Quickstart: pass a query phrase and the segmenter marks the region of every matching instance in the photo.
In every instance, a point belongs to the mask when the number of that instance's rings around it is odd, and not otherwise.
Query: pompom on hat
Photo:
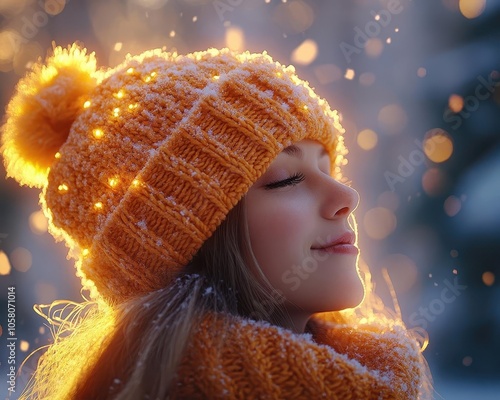
[[[226,49],[192,53],[184,56],[157,50],[149,51],[137,56],[128,56],[123,63],[112,69],[97,69],[95,56],[75,44],[67,48],[55,47],[52,55],[43,63],[36,64],[30,73],[20,81],[8,106],[2,134],[2,151],[8,176],[13,177],[21,184],[41,188],[41,206],[49,220],[49,231],[58,239],[64,239],[77,261],[78,274],[93,296],[100,296],[111,302],[118,302],[165,287],[191,259],[257,179],[262,175],[283,148],[303,139],[315,140],[323,144],[330,154],[333,175],[339,177],[345,154],[338,115],[299,78],[292,67],[284,67],[266,54],[235,53]]]

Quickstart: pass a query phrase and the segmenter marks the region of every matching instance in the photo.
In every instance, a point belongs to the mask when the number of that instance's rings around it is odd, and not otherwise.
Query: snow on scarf
[[[219,314],[212,314],[204,319],[189,345],[173,386],[172,398],[207,399],[353,399],[417,399],[424,375],[424,361],[417,341],[409,336],[405,328],[397,325],[390,328],[375,324],[354,326],[333,324],[326,314],[317,314],[307,324],[311,333],[299,334],[262,322],[256,322],[238,317]]]

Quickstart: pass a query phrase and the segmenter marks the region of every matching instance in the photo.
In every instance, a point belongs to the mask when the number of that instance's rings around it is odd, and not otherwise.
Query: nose
[[[346,218],[356,209],[359,203],[359,195],[357,191],[350,187],[330,177],[324,187],[325,193],[325,200],[322,207],[322,216],[327,219]]]

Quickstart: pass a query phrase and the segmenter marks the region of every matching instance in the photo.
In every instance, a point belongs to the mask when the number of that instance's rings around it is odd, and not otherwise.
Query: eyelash
[[[284,187],[289,186],[294,186],[298,184],[304,180],[305,176],[301,173],[295,173],[295,174],[283,180],[279,181],[272,182],[266,185],[265,184],[265,189],[268,190]]]

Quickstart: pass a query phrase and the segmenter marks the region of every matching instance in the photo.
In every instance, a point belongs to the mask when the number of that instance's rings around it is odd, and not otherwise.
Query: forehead
[[[301,159],[304,157],[304,152],[311,152],[317,154],[319,158],[329,154],[326,149],[321,143],[315,141],[309,140],[302,140],[283,149],[281,153],[295,157]]]

